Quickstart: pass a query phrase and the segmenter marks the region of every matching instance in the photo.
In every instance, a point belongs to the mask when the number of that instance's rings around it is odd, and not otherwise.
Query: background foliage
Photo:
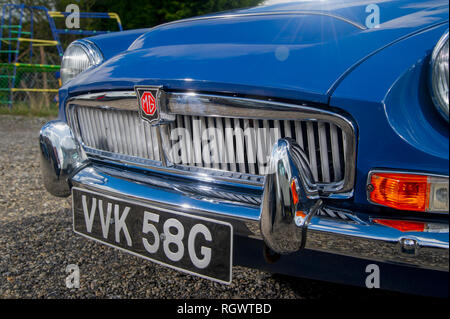
[[[0,0],[0,6],[6,3],[24,4],[30,6],[44,6],[53,11],[64,11],[68,4],[77,4],[82,12],[115,12],[120,16],[124,30],[131,29],[152,27],[159,24],[175,20],[217,12],[255,6],[263,2],[262,0],[191,0],[187,1],[165,0]],[[104,30],[117,31],[118,27],[116,21],[112,19],[80,19],[80,29],[93,30]],[[45,16],[41,14],[35,14],[34,19],[34,37],[38,39],[52,39],[51,35],[49,25]],[[77,38],[77,36],[64,34],[59,36],[64,48],[71,42]],[[60,29],[65,29],[65,18],[55,19],[56,27]],[[29,30],[29,19],[25,15],[23,26],[23,30]],[[53,49],[49,55],[53,56]],[[24,12],[27,16],[28,11]]]
[[[124,30],[131,29],[152,27],[156,25],[175,20],[217,12],[255,6],[263,2],[262,0],[191,0],[187,1],[167,0],[0,0],[0,8],[4,3],[24,4],[28,6],[44,6],[50,11],[65,11],[68,4],[77,4],[82,12],[115,12],[120,16],[122,24]],[[11,68],[0,67],[0,113],[5,111],[5,101],[14,101],[14,110],[47,110],[53,105],[56,113],[56,93],[45,93],[25,91],[14,93],[11,98],[8,88],[12,88],[11,81],[7,77],[12,75]],[[28,42],[21,42],[19,48],[18,63],[60,65],[60,57],[55,46],[38,47],[31,49],[32,44]],[[15,88],[54,89],[58,88],[57,72],[46,73],[29,71],[17,70],[15,80]],[[80,28],[85,30],[110,31],[119,31],[116,20],[111,19],[90,19],[82,18],[80,22]],[[47,17],[41,12],[33,15],[33,39],[53,40]],[[63,49],[80,36],[68,34],[59,34],[60,39]],[[22,31],[30,31],[30,25],[31,17],[30,12],[26,9],[22,25]],[[15,50],[16,44],[8,40],[2,40],[3,50],[10,46],[9,50]],[[64,18],[56,18],[55,22],[58,29],[66,29]],[[19,11],[17,10],[12,16],[11,24],[19,24]],[[0,56],[0,63],[8,63],[8,55],[3,52]],[[14,37],[6,33],[8,29],[4,29],[3,38]]]
[[[186,1],[164,0],[131,0],[126,1],[122,0],[82,0],[78,1],[70,0],[55,1],[55,5],[58,10],[63,11],[68,3],[77,3],[82,11],[115,12],[119,14],[123,23],[125,29],[131,29],[149,27],[157,25],[166,22],[194,16],[240,8],[254,6],[259,4],[262,0],[194,0]]]

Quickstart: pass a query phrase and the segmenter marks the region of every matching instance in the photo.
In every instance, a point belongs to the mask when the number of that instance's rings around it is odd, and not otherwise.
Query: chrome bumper
[[[183,181],[170,179],[156,175],[144,175],[94,163],[89,161],[67,125],[62,122],[50,122],[42,128],[40,138],[41,157],[43,180],[48,191],[57,196],[69,196],[71,186],[93,190],[125,199],[129,198],[145,203],[229,222],[233,225],[235,234],[262,240],[261,226],[261,214],[260,207],[240,205],[233,203],[196,197],[186,192],[180,191]],[[396,229],[374,223],[373,219],[378,217],[364,212],[339,209],[322,203],[317,207],[311,202],[305,201],[308,211],[305,218],[294,219],[294,224],[303,227],[301,233],[289,233],[289,236],[300,236],[301,240],[294,244],[280,247],[316,250],[328,253],[350,256],[377,262],[384,262],[442,271],[449,271],[449,230],[448,223],[433,223],[434,227],[425,232],[402,232]],[[316,196],[314,191],[310,188],[311,199]],[[298,184],[302,184],[302,175],[299,175]],[[291,224],[290,230],[297,231]],[[294,168],[292,174],[299,174]]]
[[[89,164],[87,156],[75,138],[70,128],[66,123],[59,121],[50,121],[41,128],[39,140],[42,178],[45,186],[48,191],[55,196],[61,197],[65,197],[69,196],[71,192],[71,188],[69,179],[78,171]]]

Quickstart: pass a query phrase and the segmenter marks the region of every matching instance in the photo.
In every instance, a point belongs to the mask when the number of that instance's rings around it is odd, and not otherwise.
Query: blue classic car
[[[424,295],[448,295],[449,247],[449,78],[448,1],[317,1],[280,3],[172,22],[152,28],[101,35],[73,42],[64,53],[61,71],[63,85],[59,92],[59,120],[47,123],[39,133],[43,181],[48,191],[57,196],[72,196],[74,232],[168,267],[226,284],[232,281],[232,265],[241,265],[289,275]]]

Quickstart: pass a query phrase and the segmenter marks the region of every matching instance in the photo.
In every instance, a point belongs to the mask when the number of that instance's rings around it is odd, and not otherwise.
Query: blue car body
[[[429,91],[429,66],[431,52],[443,34],[448,30],[449,6],[448,1],[372,1],[380,7],[380,25],[374,28],[366,27],[367,4],[359,2],[325,1],[321,2],[289,3],[263,6],[173,22],[152,28],[97,36],[87,39],[98,47],[103,55],[104,62],[83,72],[60,89],[59,95],[60,107],[59,120],[67,122],[65,106],[70,99],[84,94],[111,91],[133,90],[134,86],[161,86],[176,93],[186,91],[229,95],[298,104],[305,103],[343,115],[351,121],[355,129],[356,143],[356,164],[354,188],[351,198],[330,200],[335,206],[344,209],[385,216],[406,216],[419,220],[434,221],[448,224],[447,215],[424,216],[415,212],[400,213],[394,209],[370,204],[366,189],[368,173],[374,169],[389,169],[449,176],[449,141],[448,122],[440,116],[433,104]],[[294,254],[283,256],[275,263],[266,263],[262,253],[264,243],[259,240],[235,236],[235,263],[292,275],[364,286],[367,260],[306,249]],[[379,260],[382,288],[422,294],[448,295],[448,270],[426,269],[405,264]],[[125,179],[111,178],[107,188],[113,192],[146,198],[150,192],[142,184]],[[448,253],[448,225],[447,231],[437,235],[432,240],[440,241]],[[115,165],[117,171],[139,173],[139,169],[130,165]],[[242,215],[258,218],[259,210],[242,207]],[[87,173],[82,170],[74,178],[73,184],[82,183]],[[169,201],[178,201],[161,190],[154,189]],[[213,204],[204,203],[204,209]]]

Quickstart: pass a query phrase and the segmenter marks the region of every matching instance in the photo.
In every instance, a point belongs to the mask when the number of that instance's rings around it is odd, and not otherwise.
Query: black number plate
[[[179,212],[153,207],[139,202],[79,189],[74,187],[72,191],[73,199],[73,227],[75,232],[79,234],[152,261],[178,270],[223,283],[230,284],[232,279],[232,264],[233,232],[231,224],[224,222]]]

